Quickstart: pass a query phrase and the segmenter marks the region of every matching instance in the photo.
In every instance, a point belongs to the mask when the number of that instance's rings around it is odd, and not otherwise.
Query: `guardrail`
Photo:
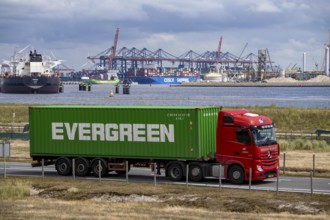
[[[276,134],[277,138],[287,139],[304,138],[310,139],[325,140],[329,139],[330,141],[330,130],[328,134],[327,131],[328,130],[319,130],[319,129],[314,132],[303,132],[295,131],[277,132]]]
[[[29,133],[0,133],[0,139],[14,139],[29,140],[30,138],[30,137]]]
[[[28,129],[29,125],[27,124],[22,125],[22,124],[15,123],[13,124],[0,124],[0,133],[23,133],[27,131],[28,131]]]
[[[289,139],[302,138],[321,140],[326,140],[329,144],[330,142],[330,130],[318,129],[314,132],[310,132],[290,131],[282,131],[276,132],[277,138],[282,139]],[[0,138],[21,139],[29,139],[29,134],[27,133],[29,129],[29,125],[28,124],[24,125],[20,124],[0,124]]]

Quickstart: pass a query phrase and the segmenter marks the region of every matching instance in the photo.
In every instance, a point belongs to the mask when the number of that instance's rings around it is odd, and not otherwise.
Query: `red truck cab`
[[[276,140],[274,123],[267,117],[249,112],[244,109],[242,110],[223,110],[219,112],[218,118],[217,137],[216,160],[224,166],[224,177],[234,183],[239,184],[245,181],[249,180],[250,167],[252,170],[252,180],[263,180],[267,178],[275,177],[278,175],[279,165],[279,146]]]

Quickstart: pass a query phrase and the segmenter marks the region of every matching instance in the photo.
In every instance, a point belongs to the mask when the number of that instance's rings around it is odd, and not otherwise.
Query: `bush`
[[[284,140],[278,140],[280,146],[280,150],[282,151],[291,150],[291,146],[289,142],[290,141]]]
[[[325,140],[314,140],[312,141],[313,147],[314,148],[312,149],[321,151],[326,150],[330,150],[330,147]]]
[[[330,151],[330,147],[325,140],[312,140],[301,138],[296,138],[298,139],[288,140],[284,140],[282,139],[278,140],[280,147],[281,151],[294,150],[302,150],[321,151]]]
[[[305,140],[303,139],[299,139],[301,138],[293,140],[293,149],[298,150],[309,150],[305,148]]]

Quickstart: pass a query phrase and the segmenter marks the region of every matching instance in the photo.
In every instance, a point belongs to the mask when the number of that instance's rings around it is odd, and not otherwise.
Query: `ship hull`
[[[199,76],[132,76],[127,78],[133,82],[140,84],[181,84],[185,82],[190,82],[197,81],[201,80]]]
[[[38,77],[32,77],[26,76],[22,77],[18,76],[14,76],[10,77],[7,77],[1,78],[0,88],[2,93],[59,93],[60,91],[60,79],[57,77],[48,77],[44,76]]]

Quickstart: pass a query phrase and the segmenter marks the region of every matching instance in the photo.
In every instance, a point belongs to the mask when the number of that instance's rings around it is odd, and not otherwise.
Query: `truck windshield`
[[[270,127],[258,127],[254,129],[253,128],[252,134],[253,132],[253,138],[256,146],[264,146],[268,145],[275,144],[277,143],[275,134],[275,130],[273,126],[268,126]]]

